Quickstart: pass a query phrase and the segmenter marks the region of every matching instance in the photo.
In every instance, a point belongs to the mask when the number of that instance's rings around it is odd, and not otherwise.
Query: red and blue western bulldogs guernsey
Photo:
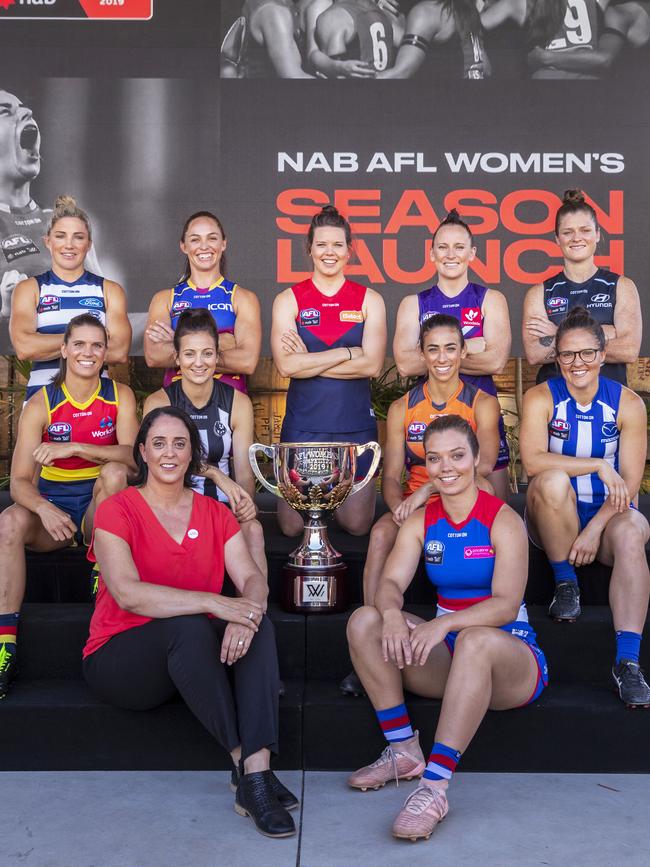
[[[184,280],[171,289],[171,295],[169,304],[171,327],[175,330],[179,317],[184,310],[201,308],[209,310],[220,334],[225,333],[234,334],[236,315],[232,304],[238,285],[222,276],[217,282],[205,289],[197,287],[190,279]],[[247,389],[245,375],[221,373],[214,377],[246,394]],[[164,385],[169,385],[177,373],[174,369],[169,369],[165,372]]]
[[[61,387],[51,384],[43,388],[49,420],[41,438],[43,443],[65,443],[69,442],[114,445],[118,444],[116,425],[118,410],[118,397],[117,384],[113,380],[101,378],[97,389],[85,403],[77,403],[71,396],[64,383]],[[43,466],[41,470],[41,480],[56,483],[65,483],[84,480],[95,480],[100,474],[100,465],[79,457],[72,457],[54,461],[53,466]]]
[[[371,406],[369,378],[345,380],[316,376],[304,379],[292,378],[288,392],[284,431],[297,430],[315,433],[338,433],[364,431],[377,426]],[[296,320],[297,332],[310,352],[319,352],[338,347],[358,347],[362,345],[364,326],[363,305],[367,288],[348,279],[334,296],[327,296],[318,290],[310,278],[292,287],[298,309]]]

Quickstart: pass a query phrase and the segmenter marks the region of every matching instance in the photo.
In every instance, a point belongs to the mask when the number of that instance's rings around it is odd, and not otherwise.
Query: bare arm
[[[125,290],[116,282],[109,280],[104,280],[104,294],[106,306],[106,326],[108,337],[107,363],[123,363],[128,360],[132,336],[132,331],[127,312],[127,302]]]
[[[445,16],[448,16],[441,3],[425,1],[416,4],[408,14],[404,31],[407,36],[417,36],[426,43],[431,43],[441,31]],[[399,49],[394,66],[378,74],[377,78],[386,79],[402,79],[412,77],[422,65],[426,58],[426,46],[421,47],[410,44],[402,44]]]
[[[395,544],[386,561],[375,597],[375,606],[381,615],[386,617],[387,613],[393,614],[400,613],[404,602],[404,593],[410,584],[417,568],[422,554],[424,537],[424,509],[419,509],[410,516],[400,528]]]
[[[341,77],[351,77],[362,78],[375,77],[375,69],[371,64],[357,60],[339,60],[334,58],[345,53],[347,46],[354,36],[354,25],[352,17],[347,10],[336,6],[332,6],[319,16],[316,23],[315,36],[316,48],[310,53],[309,60],[317,71],[330,78]]]
[[[538,47],[534,48],[528,56],[529,65],[533,68],[550,67],[571,72],[600,74],[611,66],[625,45],[625,39],[624,34],[607,31],[601,36],[595,49],[578,46],[559,51]]]
[[[480,452],[477,473],[484,477],[493,471],[498,456],[499,444],[499,436],[498,425],[500,417],[500,406],[497,398],[491,395],[483,394],[477,402],[475,410],[475,415],[477,426],[477,434]]]
[[[386,443],[383,455],[382,480],[382,494],[388,508],[393,512],[401,504],[403,497],[402,478],[405,462],[404,417],[406,406],[407,397],[403,396],[392,403],[388,411],[386,429]]]
[[[496,290],[488,290],[485,296],[483,306],[483,337],[467,340],[468,352],[461,364],[461,373],[490,375],[500,373],[504,370],[510,355],[512,340],[509,313],[506,298],[502,293]]]
[[[612,362],[630,363],[636,361],[640,351],[642,335],[642,314],[638,290],[633,281],[621,275],[617,283],[617,298],[614,313],[614,326],[604,326],[607,339],[607,361]]]
[[[171,326],[171,320],[169,304],[170,298],[170,290],[161,290],[155,294],[150,304],[147,321],[144,333],[144,355],[148,367],[174,367],[176,357],[173,342],[173,330]]]
[[[308,352],[298,334],[295,323],[297,312],[297,305],[292,291],[288,289],[280,293],[274,300],[272,316],[271,346],[274,362],[281,376],[285,377],[308,378],[320,375],[325,371],[361,353],[360,349],[355,347],[349,353],[347,348],[340,347],[320,352]]]
[[[62,334],[42,334],[37,332],[37,312],[39,293],[37,280],[32,278],[19,282],[14,290],[9,327],[10,338],[15,352],[19,360],[45,361],[59,358],[62,341]]]
[[[326,377],[344,379],[351,379],[367,377],[375,377],[380,374],[384,364],[387,339],[387,329],[385,305],[382,295],[371,289],[367,289],[364,301],[364,313],[365,317],[363,338],[360,354],[329,369],[322,374]]]
[[[261,312],[259,302],[254,293],[237,285],[233,301],[234,311],[236,316],[234,330],[235,347],[219,351],[219,363],[217,369],[221,372],[248,375],[253,374],[257,366],[261,350],[262,334]]]
[[[480,13],[481,23],[486,30],[495,29],[503,23],[511,19],[520,26],[524,24],[526,13],[526,0],[496,0],[496,2],[488,3],[484,6]]]
[[[253,19],[252,30],[256,38],[260,36],[277,75],[281,78],[313,78],[302,70],[300,53],[296,44],[294,36],[294,21],[290,9],[271,4],[266,4],[255,14]]]
[[[162,388],[148,396],[145,400],[143,408],[143,418],[151,411],[157,408],[170,405],[170,401],[164,389]]]
[[[248,456],[248,450],[254,439],[254,415],[252,403],[248,396],[236,391],[234,397],[232,416],[232,447],[234,476],[236,481],[252,499],[255,492],[255,486],[253,474]]]
[[[549,320],[544,304],[542,284],[536,284],[527,291],[524,301],[522,319],[522,339],[526,358],[529,364],[541,364],[555,361],[555,335],[558,327]]]
[[[403,377],[422,375],[426,373],[426,366],[420,349],[419,340],[420,327],[419,320],[419,308],[417,295],[413,294],[405,297],[400,303],[397,314],[395,333],[393,343],[393,354],[399,374]]]

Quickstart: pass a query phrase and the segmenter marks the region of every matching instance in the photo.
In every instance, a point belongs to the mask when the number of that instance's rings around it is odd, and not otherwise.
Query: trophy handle
[[[381,456],[381,448],[377,442],[373,441],[365,444],[355,446],[357,458],[370,448],[373,452],[373,458],[369,469],[366,476],[360,481],[354,484],[349,495],[351,496],[363,489],[374,476],[376,470]]]
[[[275,456],[275,451],[273,446],[257,443],[253,443],[249,448],[249,461],[252,469],[257,479],[263,486],[267,490],[278,497],[282,496],[277,485],[270,482],[263,476],[259,468],[257,460],[257,452],[261,451],[268,457],[273,460]]]

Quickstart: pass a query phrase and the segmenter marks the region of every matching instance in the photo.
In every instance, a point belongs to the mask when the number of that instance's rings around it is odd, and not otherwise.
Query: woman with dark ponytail
[[[574,622],[581,614],[579,589],[575,568],[597,560],[612,567],[609,595],[616,635],[616,655],[612,672],[622,701],[631,707],[650,707],[650,690],[639,664],[639,652],[650,592],[650,574],[645,552],[650,527],[636,505],[646,459],[646,410],[640,397],[620,383],[600,375],[607,349],[604,328],[582,307],[574,307],[559,325],[555,337],[560,375],[534,387],[525,394],[520,437],[521,460],[530,479],[527,495],[527,519],[531,540],[547,553],[557,586],[548,614],[556,620]]]
[[[437,282],[429,288],[404,298],[398,309],[393,349],[393,354],[401,376],[417,376],[426,374],[426,367],[420,349],[420,325],[430,316],[437,314],[451,315],[460,321],[468,352],[461,364],[460,373],[463,380],[492,395],[496,395],[496,387],[492,376],[503,371],[509,358],[511,346],[511,333],[508,306],[505,296],[499,291],[468,281],[468,270],[476,252],[471,229],[454,208],[434,231],[430,256],[437,269]],[[509,489],[508,475],[509,453],[502,419],[500,419],[500,444],[498,457],[493,471],[487,477],[499,499],[507,500]]]
[[[555,238],[564,259],[563,270],[529,289],[524,300],[522,334],[526,358],[530,364],[542,364],[537,379],[538,383],[557,375],[556,358],[556,332],[560,323],[575,306],[582,305],[603,328],[607,347],[607,361],[602,374],[623,384],[627,383],[625,364],[636,361],[640,350],[642,331],[642,317],[638,291],[632,280],[597,265],[595,259],[600,233],[596,211],[588,202],[582,190],[572,189],[565,192],[555,220]]]
[[[382,298],[376,291],[346,279],[345,270],[353,251],[350,225],[334,206],[328,205],[313,217],[307,236],[307,252],[313,263],[313,276],[278,294],[273,305],[271,344],[274,361],[281,375],[291,378],[281,436],[283,442],[305,442],[341,441],[363,443],[377,439],[377,424],[371,405],[369,379],[380,374],[384,363],[387,334],[385,308]],[[340,526],[354,534],[366,534],[373,522],[376,495],[374,485],[369,485],[348,499],[335,513]],[[278,517],[283,533],[295,536],[303,527],[302,518],[281,499],[278,505]],[[357,472],[363,476],[367,467],[364,454]]]
[[[167,289],[157,292],[151,301],[144,338],[144,355],[149,367],[167,367],[164,384],[169,385],[175,373],[174,329],[183,310],[205,308],[212,314],[220,335],[220,348],[216,376],[241,391],[246,392],[246,376],[255,372],[261,349],[261,316],[259,302],[255,294],[226,278],[226,235],[221,221],[210,211],[200,211],[193,214],[186,220],[181,233],[180,248],[185,257],[185,269],[179,281],[171,290]]]

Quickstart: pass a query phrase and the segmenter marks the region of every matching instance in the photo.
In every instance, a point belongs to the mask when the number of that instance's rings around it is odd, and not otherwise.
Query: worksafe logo
[[[8,15],[0,15],[0,19],[11,20],[147,20],[153,17],[153,0],[0,0],[0,13],[7,11]]]

